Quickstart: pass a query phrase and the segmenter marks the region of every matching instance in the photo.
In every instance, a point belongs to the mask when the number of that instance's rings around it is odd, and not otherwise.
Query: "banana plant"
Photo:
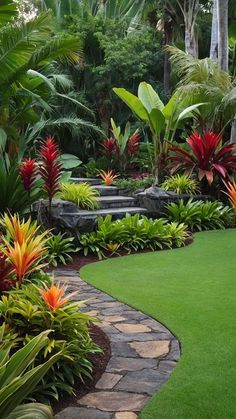
[[[138,97],[123,88],[114,88],[113,90],[133,112],[139,119],[149,126],[152,136],[154,151],[154,163],[153,161],[154,171],[155,185],[158,185],[159,181],[160,164],[163,157],[167,152],[169,145],[169,143],[173,141],[175,133],[179,123],[184,119],[193,116],[192,112],[205,103],[200,103],[184,108],[184,103],[179,101],[177,95],[174,94],[165,106],[151,85],[145,82],[141,82],[138,88]]]

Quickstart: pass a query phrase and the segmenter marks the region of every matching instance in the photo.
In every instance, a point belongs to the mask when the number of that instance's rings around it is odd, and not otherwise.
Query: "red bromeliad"
[[[108,139],[104,140],[102,145],[104,149],[105,154],[108,158],[109,157],[113,155],[118,155],[119,153],[119,148],[116,139],[112,138],[106,138]]]
[[[127,149],[128,154],[131,156],[137,154],[137,153],[139,149],[139,135],[137,130],[130,138],[128,142]]]
[[[177,146],[170,147],[170,151],[175,153],[168,157],[173,172],[183,169],[189,174],[196,170],[200,181],[206,178],[209,185],[213,184],[212,183],[216,174],[223,178],[226,178],[230,172],[236,172],[236,156],[235,154],[236,148],[234,144],[225,143],[224,145],[221,145],[221,136],[209,131],[202,135],[194,133],[186,140],[191,149],[191,153]]]
[[[33,184],[36,178],[37,170],[37,165],[35,160],[33,159],[27,158],[29,159],[25,159],[21,164],[19,168],[19,174],[22,180],[25,190],[29,192],[31,191]]]

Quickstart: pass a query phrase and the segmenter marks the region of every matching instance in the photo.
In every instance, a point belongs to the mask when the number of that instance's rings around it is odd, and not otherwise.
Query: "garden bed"
[[[89,359],[92,363],[94,368],[92,372],[92,379],[86,378],[82,381],[80,380],[76,382],[75,386],[74,395],[70,396],[66,396],[58,402],[53,403],[52,407],[55,414],[66,408],[68,406],[77,406],[78,400],[88,393],[93,391],[96,384],[102,375],[105,370],[110,358],[111,354],[110,342],[107,336],[101,329],[99,326],[92,324],[89,329],[92,340],[96,344],[102,349],[103,353],[99,353],[91,355]]]

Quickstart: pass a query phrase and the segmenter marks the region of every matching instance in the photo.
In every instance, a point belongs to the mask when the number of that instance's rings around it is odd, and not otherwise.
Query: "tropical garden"
[[[184,418],[236,418],[234,390],[236,384],[235,337],[235,269],[234,254],[236,219],[236,8],[234,0],[33,0],[0,0],[0,357],[0,417],[4,419],[68,417],[129,419]],[[141,392],[146,402],[133,408],[112,406],[113,396],[121,393],[123,379],[139,382],[136,368],[130,367],[136,356],[127,346],[128,338],[139,341],[154,321],[166,327],[179,345],[179,357],[171,359],[168,353],[157,355],[155,362],[145,354],[141,356],[155,370],[165,364],[167,369],[176,366],[172,374],[164,372],[165,379],[158,388],[152,377],[153,388],[159,391]],[[133,372],[122,377],[125,369],[106,369],[115,349],[117,359],[127,356],[126,369]],[[90,398],[103,389],[110,406],[102,409]],[[94,403],[68,414],[63,409],[80,404],[86,394]],[[97,310],[86,310],[87,302],[98,289],[104,294],[102,302],[94,295]],[[143,333],[124,331],[124,336],[113,342],[111,335],[129,328],[141,329]],[[131,310],[135,310],[129,324],[122,323]],[[107,387],[98,381],[106,378],[115,382]],[[124,313],[113,311],[124,303]],[[143,386],[150,385],[149,374]],[[103,308],[107,316],[100,316]],[[142,324],[142,315],[148,316]]]

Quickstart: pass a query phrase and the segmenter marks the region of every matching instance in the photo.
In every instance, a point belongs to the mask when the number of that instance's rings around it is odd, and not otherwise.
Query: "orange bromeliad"
[[[229,199],[233,207],[235,215],[236,215],[236,182],[232,182],[226,183],[224,182],[227,189],[227,192],[223,192],[229,197]]]
[[[16,241],[12,245],[4,238],[3,240],[6,247],[1,250],[5,254],[12,265],[16,273],[17,282],[21,282],[26,275],[34,271],[39,269],[46,265],[42,264],[38,264],[43,256],[46,249],[45,245],[46,239],[44,238],[45,234],[39,235],[27,242],[27,241],[20,243]]]
[[[107,171],[107,172],[103,170],[102,169],[99,173],[99,174],[104,181],[104,182],[106,186],[110,186],[114,180],[115,179],[119,176],[114,174],[113,174],[112,170]]]
[[[61,286],[56,286],[53,282],[51,286],[49,289],[46,285],[44,290],[38,289],[40,294],[50,310],[55,310],[61,307],[67,303],[71,298],[73,296],[77,294],[78,292],[76,291],[67,295],[66,297],[62,298],[64,296],[66,289],[64,285],[60,287]]]

